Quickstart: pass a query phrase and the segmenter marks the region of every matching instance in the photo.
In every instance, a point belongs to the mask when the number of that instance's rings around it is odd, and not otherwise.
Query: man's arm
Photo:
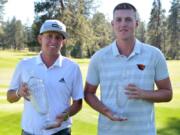
[[[64,111],[66,112],[70,115],[68,116],[72,116],[78,113],[82,108],[82,99],[78,99],[80,100],[73,100],[73,102],[71,106],[66,110]]]
[[[57,116],[57,121],[59,119],[61,121],[60,119],[64,119],[62,120],[65,121],[71,116],[73,116],[79,112],[82,108],[82,99],[78,99],[80,100],[73,100],[73,102],[71,106],[65,110],[64,111],[63,113]]]
[[[143,90],[139,88],[132,84],[129,84],[127,88],[126,87],[127,91],[126,93],[130,99],[142,99],[152,102],[167,102],[171,100],[172,99],[172,95],[173,95],[171,83],[169,77],[168,78],[161,80],[159,80],[155,82],[157,87],[157,90],[150,90],[152,91],[147,90]]]
[[[18,94],[17,96],[18,91],[17,93],[16,90],[8,90],[7,95],[7,101],[10,101],[8,102],[13,103],[19,101],[20,97],[21,98]]]
[[[123,121],[128,119],[124,118],[120,118],[115,116],[111,110],[107,107],[99,100],[95,94],[96,94],[96,91],[98,86],[96,86],[92,85],[87,82],[86,81],[84,93],[85,97],[85,101],[94,109],[100,113],[104,115],[113,121]]]
[[[51,129],[56,128],[61,126],[62,122],[68,120],[69,117],[75,115],[76,114],[81,110],[82,106],[82,99],[78,99],[80,100],[73,100],[73,102],[71,106],[65,110],[64,111],[63,113],[59,114],[56,118],[56,123],[54,125],[50,126],[47,128],[45,129]]]

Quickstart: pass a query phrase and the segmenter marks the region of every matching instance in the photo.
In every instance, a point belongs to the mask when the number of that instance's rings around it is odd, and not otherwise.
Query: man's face
[[[59,55],[59,51],[63,45],[63,40],[64,42],[63,36],[61,35],[57,32],[46,32],[41,35],[39,35],[38,40],[41,45],[41,49],[44,54],[50,56],[55,56]]]
[[[126,9],[128,10],[125,9],[121,10],[116,10],[114,13],[112,24],[112,26],[116,36],[116,38],[123,40],[125,40],[129,39],[134,38],[135,34],[135,30],[138,25],[138,22],[135,17],[135,12],[132,10]]]

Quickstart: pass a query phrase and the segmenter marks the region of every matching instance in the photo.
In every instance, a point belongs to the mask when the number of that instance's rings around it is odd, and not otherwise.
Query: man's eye
[[[59,36],[54,37],[58,40],[62,40],[63,38],[63,37],[58,35]]]
[[[117,18],[116,20],[117,22],[121,22],[123,20],[121,18]]]
[[[55,36],[56,40],[60,40],[61,39],[58,35],[56,38]]]
[[[48,34],[50,35],[47,35],[47,38],[52,38],[52,35]]]
[[[133,20],[130,18],[126,18],[125,21],[127,22],[131,22]]]

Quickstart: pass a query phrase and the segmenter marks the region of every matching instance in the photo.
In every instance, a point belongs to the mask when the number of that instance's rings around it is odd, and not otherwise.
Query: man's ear
[[[136,29],[139,25],[139,22],[140,21],[136,20]]]
[[[65,38],[62,43],[64,45],[66,45],[67,41]]]
[[[114,21],[112,19],[111,24],[113,27],[114,25]]]
[[[40,45],[41,45],[42,41],[42,35],[38,35],[37,40]]]
[[[61,43],[60,49],[64,47],[65,46],[67,42],[65,38]]]

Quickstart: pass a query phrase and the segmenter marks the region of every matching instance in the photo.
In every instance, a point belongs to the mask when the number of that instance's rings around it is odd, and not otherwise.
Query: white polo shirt
[[[30,58],[25,59],[21,61],[18,64],[15,71],[10,84],[10,90],[15,90],[19,88],[21,83],[23,82],[27,82],[30,77],[32,76],[37,77],[42,79],[45,84],[45,89],[47,92],[48,103],[49,109],[50,111],[49,116],[51,120],[55,120],[56,116],[61,113],[70,106],[71,100],[71,99],[75,100],[82,99],[83,97],[83,90],[82,77],[79,66],[75,63],[73,62],[69,59],[60,55],[59,57],[51,67],[47,68],[43,62],[40,55],[38,55],[38,56]],[[70,127],[72,123],[71,119],[67,119],[69,120],[63,122],[61,126],[58,128],[53,129],[49,130],[42,130],[42,125],[44,121],[45,117],[37,113],[32,106],[31,102],[24,100],[24,109],[22,119],[22,128],[26,131],[32,134],[39,135],[49,135],[59,131],[65,128]]]
[[[116,40],[113,43],[97,52],[91,59],[91,61],[88,70],[87,78],[87,82],[93,85],[100,85],[100,97],[102,102],[115,113],[118,114],[119,110],[117,99],[118,99],[117,94],[119,86],[124,86],[130,83],[134,84],[143,89],[148,90],[154,90],[154,84],[155,80],[161,80],[167,78],[168,74],[166,62],[164,57],[160,50],[154,47],[136,40],[134,49],[130,56],[128,57],[119,54],[118,49],[116,45]],[[129,99],[126,107],[124,111],[125,116],[128,118],[128,121],[120,122],[115,122],[108,119],[108,118],[101,114],[99,116],[98,135],[156,135],[156,132],[154,118],[154,103],[143,100]],[[142,64],[144,67],[143,69]]]

